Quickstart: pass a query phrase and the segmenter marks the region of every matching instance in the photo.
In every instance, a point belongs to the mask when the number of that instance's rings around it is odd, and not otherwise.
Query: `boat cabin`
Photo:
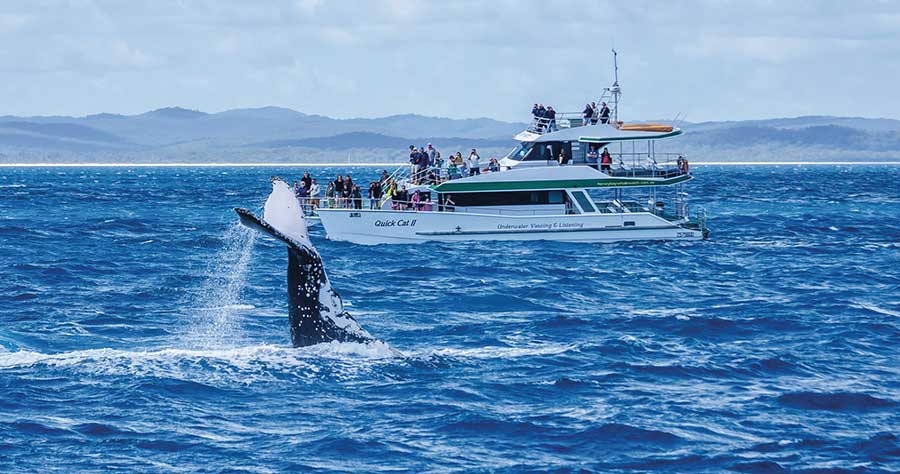
[[[658,166],[662,163],[675,163],[679,155],[674,153],[657,154],[655,150],[655,140],[681,135],[681,130],[670,126],[658,124],[600,124],[553,129],[549,127],[538,127],[535,132],[533,126],[516,136],[521,143],[500,161],[501,166],[507,169],[519,166],[559,166],[592,164],[589,155],[593,149],[599,155],[605,147],[613,157],[612,170],[615,175],[628,168],[635,169]]]

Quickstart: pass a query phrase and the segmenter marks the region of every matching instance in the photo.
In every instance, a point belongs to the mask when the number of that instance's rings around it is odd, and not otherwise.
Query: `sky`
[[[552,104],[557,111],[580,111],[588,100],[596,100],[613,79],[612,47],[619,51],[619,79],[623,92],[619,118],[662,119],[681,117],[691,122],[824,115],[900,118],[900,1],[850,0],[697,0],[693,1],[591,0],[441,0],[1,0],[0,9],[0,115],[84,115],[105,112],[131,115],[171,105],[214,113],[235,108],[275,106],[338,118],[375,117],[409,113],[454,118],[486,117],[510,121],[528,120],[533,102]]]

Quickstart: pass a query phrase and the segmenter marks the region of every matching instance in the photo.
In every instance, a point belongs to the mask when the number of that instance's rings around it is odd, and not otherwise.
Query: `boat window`
[[[585,213],[592,213],[596,211],[592,203],[584,191],[575,191],[571,193],[579,205]]]
[[[522,161],[531,148],[532,143],[522,143],[510,152],[507,156],[508,159],[519,161]]]
[[[584,163],[584,154],[581,150],[581,146],[579,142],[568,142],[566,145],[568,146],[569,152],[568,156],[570,157],[570,163]]]
[[[562,142],[557,141],[553,142],[548,142],[536,143],[520,161],[557,161],[561,150],[564,151],[569,162],[571,162],[572,152],[572,144],[569,142]]]
[[[551,159],[547,157],[550,156],[551,151],[547,149],[544,144],[534,144],[528,151],[522,160],[523,161],[543,161]]]
[[[453,199],[458,207],[494,206],[515,205],[563,204],[564,200],[563,191],[516,191],[514,192],[492,192],[470,193],[453,193]]]

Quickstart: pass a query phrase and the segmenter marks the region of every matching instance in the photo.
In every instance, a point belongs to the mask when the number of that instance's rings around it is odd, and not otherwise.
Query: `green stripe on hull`
[[[691,179],[691,175],[683,175],[663,180],[657,180],[637,178],[586,179],[534,181],[478,182],[470,183],[449,181],[432,188],[439,192],[463,192],[498,191],[545,190],[587,188],[632,187],[663,186],[673,185]]]

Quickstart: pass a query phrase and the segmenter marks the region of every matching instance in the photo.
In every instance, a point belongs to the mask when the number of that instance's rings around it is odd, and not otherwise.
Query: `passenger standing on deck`
[[[312,179],[308,171],[305,171],[303,176],[300,180],[305,184],[307,189],[309,190],[311,189]]]
[[[444,201],[443,210],[448,212],[452,212],[455,211],[455,203],[452,199],[451,195],[449,194],[445,196]]]
[[[548,127],[549,131],[552,132],[557,130],[556,113],[552,106],[548,106],[545,113],[545,116],[549,122]]]
[[[599,110],[595,102],[591,102],[592,115],[591,116],[591,125],[596,125],[598,121],[599,115]]]
[[[416,174],[418,166],[419,157],[419,153],[415,146],[411,145],[409,146],[410,152],[409,156],[410,170],[410,175],[415,183]]]
[[[342,175],[338,175],[333,183],[335,202],[335,207],[339,208],[343,207],[344,180]]]
[[[452,180],[462,178],[459,168],[455,162],[451,161],[448,167],[448,180]]]
[[[416,177],[415,182],[420,185],[424,180],[426,175],[426,171],[429,166],[429,154],[426,147],[421,147],[420,154],[416,173]]]
[[[441,155],[441,154],[438,150],[435,154],[435,162],[434,166],[435,180],[435,184],[440,184],[444,180],[444,176],[443,171],[445,162]]]
[[[342,194],[343,202],[343,208],[352,208],[353,204],[351,200],[353,188],[354,185],[349,175],[344,178]]]
[[[607,148],[608,147],[604,147],[600,157],[601,166],[601,170],[607,172],[611,171],[611,165],[612,161],[611,156]]]
[[[588,166],[594,169],[598,169],[597,162],[598,164],[598,159],[599,155],[596,147],[592,145],[589,149],[586,159]]]
[[[296,195],[304,212],[304,213],[308,213],[308,202],[309,192],[306,186],[304,181],[301,181],[298,190],[296,191]]]
[[[469,176],[480,175],[480,157],[477,153],[476,149],[473,148],[470,154],[468,159],[467,164],[469,171]]]
[[[543,105],[539,103],[538,126],[538,132],[543,133],[545,128],[547,128],[548,124],[548,109]]]
[[[590,122],[591,118],[593,115],[594,111],[590,104],[586,104],[585,108],[582,113],[583,119],[582,125],[588,125]]]
[[[434,167],[437,150],[433,147],[431,143],[428,143],[426,147],[426,153],[428,157],[428,164],[427,162],[428,167]]]
[[[396,198],[397,190],[396,186],[396,182],[391,182],[388,186],[383,197],[383,201],[391,200],[391,209],[397,209]]]
[[[605,102],[601,102],[601,107],[599,113],[600,122],[603,124],[609,123],[610,115],[610,110]]]
[[[320,204],[320,200],[321,192],[320,187],[317,183],[316,179],[311,179],[311,183],[309,193],[311,206],[314,208],[318,208]]]
[[[352,207],[354,209],[362,209],[362,202],[361,191],[357,185],[353,185],[351,193]]]
[[[405,185],[398,191],[394,193],[394,201],[397,205],[397,209],[404,210],[408,208],[409,200],[409,194]]]
[[[325,193],[326,203],[326,208],[335,208],[334,198],[335,194],[334,187],[334,182],[329,182],[326,187]]]
[[[678,156],[678,160],[677,162],[679,170],[684,174],[690,174],[689,169],[689,164],[687,159],[680,155]]]
[[[368,187],[369,209],[376,209],[378,200],[377,192],[380,187],[376,181],[372,181]]]

